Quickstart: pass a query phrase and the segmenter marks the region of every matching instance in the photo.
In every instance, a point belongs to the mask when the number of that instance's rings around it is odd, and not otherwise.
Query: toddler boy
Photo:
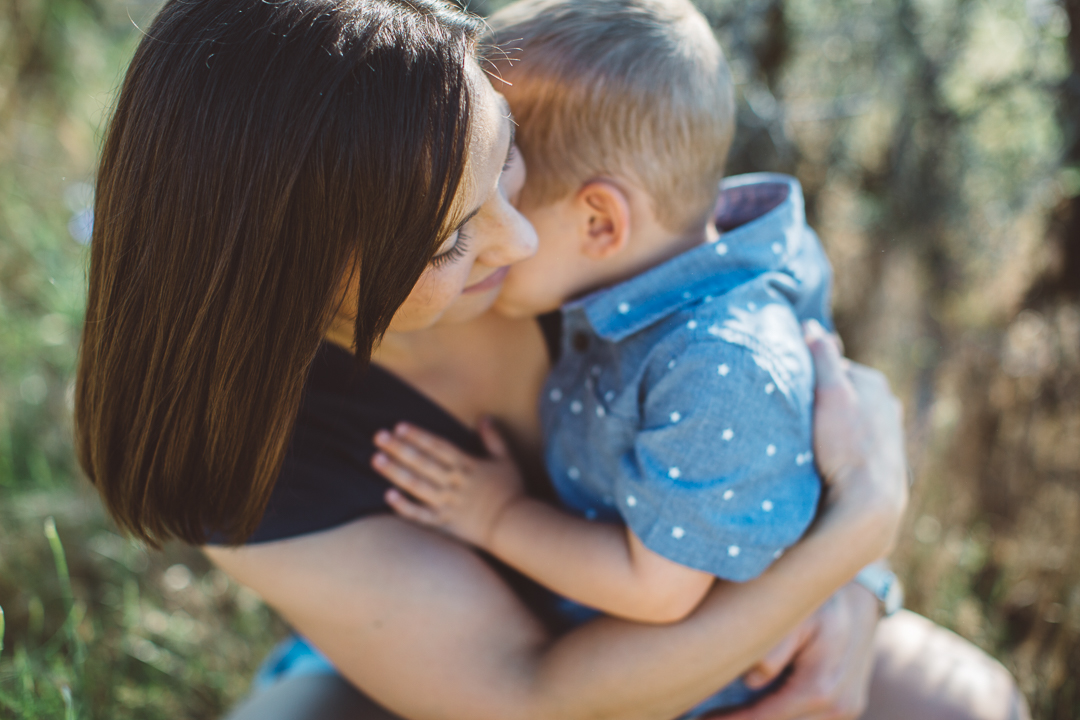
[[[806,224],[800,187],[792,177],[762,174],[721,180],[734,126],[733,86],[722,53],[705,19],[685,0],[522,0],[493,15],[493,65],[519,126],[517,137],[529,173],[519,206],[538,230],[538,254],[511,267],[496,309],[509,315],[534,315],[562,307],[561,352],[540,398],[546,466],[566,511],[526,498],[510,458],[490,425],[480,428],[494,459],[476,460],[412,427],[379,435],[375,467],[403,466],[423,482],[402,484],[425,508],[393,490],[387,498],[402,515],[443,528],[491,553],[559,594],[604,612],[646,622],[675,622],[694,609],[716,578],[743,582],[760,574],[806,531],[815,513],[822,487],[811,454],[812,364],[800,323],[811,319],[829,327],[830,268],[817,239]],[[695,713],[745,703],[753,694],[743,686],[728,688]]]

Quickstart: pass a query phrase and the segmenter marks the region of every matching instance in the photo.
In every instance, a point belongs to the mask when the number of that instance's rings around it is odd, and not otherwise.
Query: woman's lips
[[[470,293],[481,292],[496,288],[501,285],[507,274],[510,266],[504,266],[499,268],[482,280],[472,285],[465,287],[463,293]]]

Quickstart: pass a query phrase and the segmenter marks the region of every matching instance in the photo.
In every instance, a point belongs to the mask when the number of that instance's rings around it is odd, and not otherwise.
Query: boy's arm
[[[697,606],[713,583],[713,575],[675,563],[650,550],[627,528],[621,525],[582,520],[539,501],[530,501],[511,506],[495,530],[489,552],[559,594],[612,615],[642,622],[667,623],[683,619]]]
[[[399,491],[389,490],[387,500],[400,515],[422,524],[438,528],[483,549],[557,593],[611,615],[642,622],[674,622],[688,615],[699,603],[712,584],[713,576],[671,561],[646,548],[630,530],[620,525],[585,521],[524,495],[517,470],[494,426],[485,421],[479,429],[492,459],[476,459],[446,442],[412,426],[400,425],[393,434],[384,431],[375,437],[381,452],[372,459],[373,467],[420,502],[414,502]]]

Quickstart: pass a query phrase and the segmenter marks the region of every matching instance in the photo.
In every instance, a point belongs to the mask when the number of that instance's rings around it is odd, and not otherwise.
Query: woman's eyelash
[[[448,250],[438,255],[434,256],[431,260],[431,265],[437,269],[461,259],[467,250],[467,244],[468,238],[463,229],[459,229],[457,240],[453,246]]]

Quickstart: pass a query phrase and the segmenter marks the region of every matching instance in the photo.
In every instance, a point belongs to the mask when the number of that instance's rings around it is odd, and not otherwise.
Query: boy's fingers
[[[418,475],[439,486],[446,485],[448,468],[412,444],[411,439],[404,440],[399,437],[393,436],[385,431],[381,431],[375,435],[375,445],[394,460]]]
[[[425,525],[439,525],[439,519],[436,513],[428,507],[410,501],[399,490],[391,489],[385,493],[385,499],[394,511],[406,519]]]
[[[448,467],[458,466],[464,453],[451,443],[433,434],[407,423],[400,423],[395,427],[394,434],[399,438],[405,439],[437,461]]]
[[[495,426],[494,422],[488,417],[484,417],[479,424],[479,433],[486,448],[493,458],[500,459],[507,457],[510,454],[508,448],[501,434]]]
[[[437,500],[439,493],[439,488],[430,482],[412,472],[384,453],[376,452],[371,459],[371,466],[395,485],[411,494],[424,502],[433,503]]]

